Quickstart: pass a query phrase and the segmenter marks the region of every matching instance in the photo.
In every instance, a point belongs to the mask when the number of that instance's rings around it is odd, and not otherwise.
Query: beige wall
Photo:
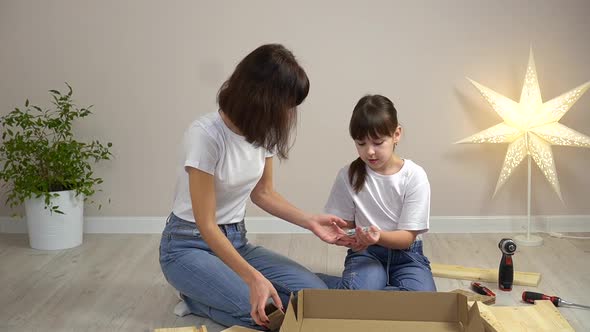
[[[533,45],[543,100],[548,100],[590,79],[590,1],[301,1],[40,1],[0,0],[0,112],[4,113],[28,99],[41,105],[47,102],[49,89],[63,89],[65,80],[74,87],[76,100],[82,105],[94,104],[95,114],[76,128],[81,135],[114,142],[115,160],[98,165],[97,172],[106,180],[98,200],[112,199],[101,211],[90,208],[87,215],[118,216],[166,216],[171,205],[179,140],[188,123],[200,115],[216,110],[215,97],[218,88],[245,53],[266,42],[280,42],[292,49],[306,69],[311,80],[311,92],[300,110],[300,126],[290,160],[277,166],[276,187],[295,204],[312,212],[321,210],[337,170],[356,156],[347,132],[348,118],[357,99],[367,92],[388,95],[396,105],[406,134],[399,148],[401,154],[426,168],[432,185],[432,216],[524,215],[526,196],[526,167],[523,163],[494,200],[491,196],[507,149],[505,145],[452,145],[456,141],[502,121],[468,82],[465,75],[511,98],[518,99],[528,58],[529,46]],[[536,167],[533,171],[533,214],[590,214],[590,176],[590,150],[555,146],[556,165],[566,206],[562,205]],[[583,96],[560,122],[590,136],[590,92]],[[250,208],[249,216],[265,215],[262,211]],[[0,216],[10,212],[2,206]]]

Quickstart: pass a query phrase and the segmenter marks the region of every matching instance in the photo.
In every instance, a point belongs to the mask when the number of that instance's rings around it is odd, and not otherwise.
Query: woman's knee
[[[302,275],[301,281],[301,285],[297,285],[299,289],[296,290],[304,289],[308,288],[317,289],[326,289],[328,288],[325,282],[315,274],[310,272]]]
[[[301,266],[295,265],[286,265],[286,264],[279,267],[275,267],[276,270],[271,274],[267,274],[267,277],[271,282],[279,294],[286,294],[288,297],[290,293],[295,293],[302,289],[326,289],[328,288],[325,282],[314,273]]]

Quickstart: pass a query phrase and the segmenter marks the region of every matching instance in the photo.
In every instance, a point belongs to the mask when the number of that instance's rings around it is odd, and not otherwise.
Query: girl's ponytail
[[[359,193],[363,187],[367,173],[366,169],[365,164],[360,157],[351,163],[349,169],[348,173],[349,181],[351,184],[355,193]]]

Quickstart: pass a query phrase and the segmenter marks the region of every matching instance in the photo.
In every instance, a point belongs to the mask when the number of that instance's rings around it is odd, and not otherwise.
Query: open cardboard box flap
[[[459,332],[484,332],[484,326],[476,303],[468,310],[467,299],[463,294],[449,293],[425,292],[356,291],[342,290],[323,290],[307,289],[299,292],[297,298],[291,297],[280,331],[285,332],[317,332],[323,331],[355,332],[390,331]]]

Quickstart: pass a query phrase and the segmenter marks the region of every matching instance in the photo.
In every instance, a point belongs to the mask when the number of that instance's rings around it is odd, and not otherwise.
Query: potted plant
[[[24,204],[31,248],[46,250],[65,249],[81,245],[83,236],[83,203],[97,191],[96,186],[103,182],[102,178],[93,175],[92,167],[94,163],[103,160],[109,160],[112,155],[109,149],[113,146],[110,142],[105,145],[96,140],[87,143],[75,139],[72,130],[74,120],[86,117],[91,114],[90,107],[78,108],[72,100],[72,88],[66,83],[69,91],[65,93],[55,90],[50,90],[53,107],[45,110],[26,101],[24,109],[16,108],[6,115],[0,118],[2,129],[2,143],[0,147],[0,180],[6,189],[7,203],[10,208]]]

